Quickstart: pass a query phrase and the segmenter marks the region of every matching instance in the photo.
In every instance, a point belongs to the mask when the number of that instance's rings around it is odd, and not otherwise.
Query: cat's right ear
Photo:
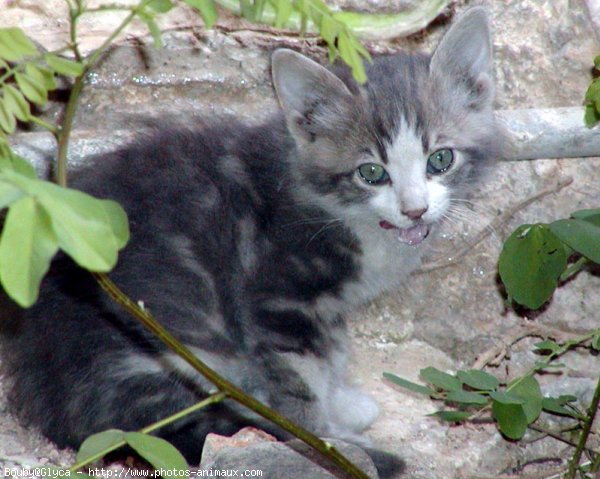
[[[275,90],[291,133],[296,137],[313,143],[320,134],[325,134],[332,129],[342,119],[347,119],[353,100],[353,96],[345,84],[335,75],[319,64],[294,51],[286,49],[277,49],[272,56],[272,73]]]
[[[489,19],[486,10],[482,7],[473,7],[466,11],[451,27],[443,38],[432,56],[430,69],[440,88],[444,89],[449,96],[456,92],[460,97],[466,96],[466,106],[476,109],[491,109],[494,95],[492,47]]]

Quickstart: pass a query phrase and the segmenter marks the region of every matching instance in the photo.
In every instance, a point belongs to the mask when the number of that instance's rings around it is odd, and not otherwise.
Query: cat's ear
[[[462,92],[468,94],[465,98],[468,107],[479,109],[491,108],[494,94],[492,50],[490,27],[487,13],[483,7],[474,7],[465,12],[451,27],[440,42],[431,59],[430,71],[442,88],[467,90]]]
[[[275,51],[272,57],[272,71],[273,81],[277,95],[291,133],[308,141],[314,141],[321,133],[325,134],[329,131],[342,119],[347,119],[353,100],[353,96],[345,84],[335,75],[319,64],[294,51],[286,49],[280,49]]]

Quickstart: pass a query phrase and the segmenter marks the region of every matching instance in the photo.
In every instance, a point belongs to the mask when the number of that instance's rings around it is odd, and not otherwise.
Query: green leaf
[[[16,28],[0,28],[0,57],[11,62],[16,62],[21,60],[27,56],[32,56],[37,54],[37,50],[32,42],[24,33],[20,28]]]
[[[200,13],[207,29],[210,29],[214,24],[218,18],[218,13],[215,5],[214,0],[184,0],[185,3],[198,10]]]
[[[591,345],[593,349],[600,351],[600,334],[596,334],[592,339],[592,341]]]
[[[4,171],[15,171],[26,177],[35,178],[36,176],[34,168],[25,160],[12,151],[7,141],[0,136],[0,174]]]
[[[55,55],[51,54],[46,54],[44,58],[49,67],[56,73],[72,77],[77,77],[83,74],[85,68],[83,64],[79,62],[75,61]]]
[[[82,462],[111,450],[118,444],[124,442],[125,438],[125,434],[123,431],[115,429],[111,429],[98,433],[94,434],[85,439],[78,450],[76,457],[76,462]]]
[[[276,2],[276,9],[275,28],[283,28],[287,22],[292,12],[293,6],[291,1],[287,0],[281,0]]]
[[[22,93],[11,85],[5,84],[3,87],[6,108],[14,114],[20,121],[28,121],[31,115],[29,103],[26,100]]]
[[[549,351],[552,353],[554,353],[560,350],[561,348],[557,343],[551,340],[544,340],[546,341],[539,342],[534,344],[534,347],[542,351]]]
[[[250,0],[239,0],[240,8],[240,12],[242,17],[247,19],[252,20],[253,16],[253,11],[252,4]]]
[[[488,391],[495,390],[499,385],[499,381],[492,375],[480,370],[470,369],[472,370],[460,371],[457,372],[457,378],[465,384],[474,389]]]
[[[155,48],[162,48],[163,44],[162,37],[160,29],[152,15],[144,11],[139,11],[138,14],[139,18],[146,24],[153,39]]]
[[[600,264],[600,224],[596,224],[593,220],[597,216],[588,216],[585,220],[579,219],[558,220],[549,225],[550,230],[561,240],[573,249],[597,264]]]
[[[59,246],[81,266],[91,271],[104,272],[110,271],[115,265],[117,260],[117,253],[122,240],[117,239],[111,221],[108,217],[106,205],[94,198],[84,193],[75,190],[62,188],[49,182],[41,182],[36,189],[39,200],[44,206],[50,215],[53,229],[58,239]],[[119,231],[124,231],[120,226]]]
[[[594,59],[594,64],[597,69],[600,68],[600,55],[597,55]]]
[[[0,128],[8,134],[12,134],[16,127],[16,120],[13,112],[6,108],[6,97],[0,99]]]
[[[589,128],[594,127],[600,120],[600,112],[598,112],[594,103],[588,103],[585,107],[584,119],[585,125]]]
[[[503,391],[495,391],[490,393],[490,397],[496,402],[503,404],[510,405],[521,405],[526,401],[521,397],[513,394],[509,392]]]
[[[16,201],[23,197],[23,193],[20,189],[13,185],[0,179],[0,210],[5,208]]]
[[[537,380],[532,376],[530,375],[523,378],[519,378],[513,383],[508,385],[507,390],[510,390],[510,393],[518,396],[524,399],[522,406],[524,412],[528,423],[529,424],[537,419],[542,410],[542,404],[543,398],[539,384]]]
[[[47,102],[47,90],[43,84],[33,77],[23,73],[17,72],[14,76],[19,88],[28,100],[39,105],[45,105]]]
[[[550,230],[547,225],[537,224],[535,225],[523,225],[516,229],[504,244],[499,260],[499,273],[509,295],[518,303],[526,306],[531,309],[536,309],[542,306],[552,295],[557,286],[560,275],[565,269],[567,264],[567,258],[561,242]]]
[[[526,431],[528,424],[526,416],[522,406],[519,404],[505,403],[494,401],[492,404],[492,414],[496,421],[501,432],[508,438],[516,440],[522,438]]]
[[[129,432],[125,434],[126,443],[130,446],[157,470],[165,470],[170,472],[177,471],[188,471],[188,466],[186,460],[176,448],[163,439],[150,435],[137,432]]]
[[[9,171],[4,171],[5,180],[11,182],[28,194],[34,197],[49,215],[52,229],[56,236],[59,246],[81,266],[92,271],[106,272],[113,268],[116,262],[118,250],[124,245],[128,237],[128,228],[124,211],[112,201],[100,200],[79,191],[60,187],[50,182],[27,178]]]
[[[388,372],[384,372],[383,377],[389,380],[395,384],[411,391],[429,396],[432,396],[437,394],[435,390],[419,384],[412,382]]]
[[[253,22],[260,23],[262,20],[263,15],[266,4],[266,0],[254,0]]]
[[[329,44],[333,45],[338,34],[339,34],[340,28],[339,22],[338,22],[327,15],[323,15],[321,19],[320,28],[320,34],[323,39]]]
[[[585,100],[590,102],[594,102],[600,95],[600,79],[594,79],[589,86],[586,92],[585,96]]]
[[[36,64],[28,63],[25,66],[25,73],[30,77],[42,85],[48,91],[56,90],[57,86],[55,78],[53,71],[49,69]]]
[[[161,13],[165,13],[171,10],[174,6],[171,0],[151,0],[147,5],[147,7],[157,12]]]
[[[367,79],[362,59],[358,53],[356,45],[358,43],[349,35],[347,31],[344,30],[340,32],[338,39],[338,50],[342,59],[352,70],[353,76],[358,83],[364,83]]]
[[[10,297],[18,304],[23,307],[29,307],[37,300],[41,280],[48,270],[52,258],[58,250],[57,240],[52,230],[48,216],[44,210],[32,197],[24,197],[13,203],[10,207],[6,217],[0,241],[0,279],[4,288]]]
[[[570,402],[574,402],[578,400],[578,399],[576,396],[572,395],[561,395],[557,398],[560,403],[564,405]]]
[[[455,403],[468,404],[485,405],[488,403],[488,399],[483,395],[478,393],[461,390],[457,390],[449,392],[446,398],[446,401]]]
[[[600,208],[595,208],[597,209],[587,209],[579,210],[574,212],[569,215],[573,218],[580,219],[584,220],[590,217],[600,216]]]
[[[353,57],[351,53],[351,46],[348,37],[347,33],[342,30],[338,36],[338,45],[337,45],[340,56],[344,62],[348,65],[352,67]]]
[[[564,407],[564,403],[558,398],[550,397],[544,397],[542,403],[542,407],[544,411],[560,415],[572,417],[577,418],[577,414],[570,410]]]
[[[434,416],[439,418],[444,421],[449,422],[462,422],[470,418],[472,414],[468,412],[464,411],[453,411],[443,410],[427,415],[430,416]]]
[[[433,367],[428,367],[420,370],[420,377],[425,381],[440,389],[448,391],[453,391],[460,390],[462,387],[460,380],[456,377],[439,370]]]
[[[97,200],[104,209],[117,244],[117,248],[120,250],[126,245],[130,237],[129,225],[127,215],[121,205],[111,200]]]

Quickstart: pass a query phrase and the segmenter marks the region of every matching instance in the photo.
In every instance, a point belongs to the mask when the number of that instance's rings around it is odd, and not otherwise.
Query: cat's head
[[[275,87],[289,130],[296,142],[298,153],[294,167],[309,192],[336,216],[363,222],[385,230],[402,242],[418,245],[427,235],[430,227],[446,215],[454,198],[458,198],[469,184],[475,167],[486,158],[497,154],[498,137],[492,107],[494,93],[490,31],[486,12],[481,8],[473,8],[466,12],[448,31],[432,55],[407,54],[379,57],[366,66],[369,80],[365,85],[357,85],[343,69],[332,72],[292,50],[279,50],[274,53],[272,67]]]

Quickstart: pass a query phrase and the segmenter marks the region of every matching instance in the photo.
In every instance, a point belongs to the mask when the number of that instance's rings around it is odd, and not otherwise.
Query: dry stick
[[[492,220],[488,226],[477,234],[474,238],[454,255],[451,260],[443,259],[435,260],[425,264],[413,274],[421,274],[447,267],[456,263],[465,256],[472,251],[473,248],[486,238],[496,229],[509,220],[514,214],[528,206],[534,202],[548,195],[558,192],[573,182],[573,177],[568,177],[559,181],[554,185],[546,188],[542,190],[530,197],[509,207],[499,216]]]
[[[502,474],[494,475],[478,474],[470,477],[469,479],[559,479],[566,470],[565,466],[546,469],[542,471],[524,474],[520,473],[514,474]]]
[[[506,333],[500,340],[501,344],[489,349],[480,355],[470,368],[475,369],[481,369],[487,365],[497,365],[498,361],[505,357],[507,349],[514,344],[522,339],[529,337],[552,338],[560,342],[565,342],[580,337],[580,334],[573,332],[565,331],[545,325],[541,325],[528,323],[519,326],[519,330]]]
[[[577,447],[577,443],[565,437],[561,434],[539,426],[534,424],[529,424],[528,427],[534,430],[543,434],[542,438],[545,436],[549,436],[555,439],[573,447]],[[585,447],[585,450],[591,453],[596,454],[600,454],[600,451],[594,449],[590,447]],[[535,439],[539,440],[540,438]]]
[[[351,476],[358,479],[369,479],[367,475],[340,453],[330,444],[320,439],[308,431],[292,422],[282,415],[263,404],[254,398],[248,395],[236,386],[219,375],[205,364],[186,347],[182,344],[147,311],[139,306],[123,293],[110,279],[107,275],[100,273],[92,273],[100,285],[111,297],[115,301],[138,320],[168,347],[185,360],[195,369],[229,397],[250,409],[308,444]]]

